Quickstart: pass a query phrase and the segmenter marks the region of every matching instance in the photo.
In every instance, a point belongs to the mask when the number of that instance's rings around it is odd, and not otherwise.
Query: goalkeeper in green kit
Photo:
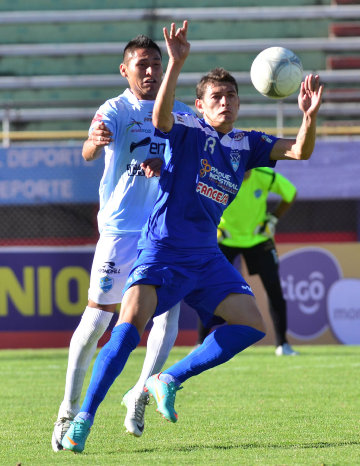
[[[296,187],[285,177],[271,169],[263,167],[254,169],[246,172],[242,186],[235,199],[224,212],[218,227],[218,240],[220,248],[231,264],[240,253],[244,258],[250,275],[258,274],[268,295],[270,307],[270,312],[274,327],[276,343],[275,355],[297,355],[286,339],[287,321],[287,310],[280,283],[278,258],[274,241],[275,228],[278,221],[295,201],[296,193]],[[282,197],[272,214],[267,212],[267,199],[270,192]],[[199,320],[198,327],[198,344],[201,344],[211,329],[203,327]]]

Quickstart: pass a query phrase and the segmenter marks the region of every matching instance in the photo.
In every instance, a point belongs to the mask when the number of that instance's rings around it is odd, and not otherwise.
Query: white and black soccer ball
[[[294,52],[283,47],[271,47],[264,50],[257,55],[252,64],[250,73],[251,81],[258,92],[267,97],[275,99],[282,99],[289,96],[298,90],[303,76],[303,69],[301,61]]]

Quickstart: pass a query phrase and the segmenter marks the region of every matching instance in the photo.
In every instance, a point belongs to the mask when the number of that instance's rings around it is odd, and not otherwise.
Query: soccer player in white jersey
[[[96,349],[98,341],[106,330],[121,299],[122,291],[132,265],[136,258],[140,232],[154,205],[158,191],[158,179],[151,176],[161,168],[166,142],[162,138],[154,136],[152,113],[154,102],[163,74],[161,50],[149,37],[141,35],[129,42],[124,49],[123,62],[120,66],[120,74],[128,80],[129,88],[122,94],[105,102],[98,110],[91,124],[88,137],[83,146],[83,158],[88,161],[96,159],[105,151],[105,167],[99,190],[100,202],[98,221],[100,236],[96,249],[92,266],[87,306],[80,322],[72,337],[70,345],[64,398],[60,406],[52,437],[52,446],[54,451],[62,450],[61,441],[72,420],[78,412],[81,392],[85,375]],[[128,431],[137,436],[141,435],[144,427],[143,414],[148,395],[142,392],[147,378],[161,369],[176,338],[178,324],[179,304],[167,313],[154,319],[155,331],[151,332],[148,339],[148,356],[145,360],[142,375],[127,401],[128,413],[124,424]],[[176,101],[173,108],[177,111],[192,111],[185,105]]]
[[[307,75],[300,89],[298,103],[304,118],[295,139],[277,138],[260,132],[236,130],[233,126],[238,114],[239,102],[236,80],[224,69],[217,69],[202,78],[197,87],[196,106],[203,119],[190,114],[172,112],[177,80],[190,48],[187,38],[187,21],[178,30],[173,23],[169,32],[164,27],[164,35],[169,56],[168,66],[154,105],[153,121],[157,134],[169,142],[160,178],[158,198],[147,222],[143,229],[139,243],[139,255],[128,278],[119,318],[108,342],[102,349],[96,359],[91,380],[83,404],[62,441],[63,448],[82,453],[97,410],[113,382],[122,371],[131,352],[138,344],[147,323],[152,316],[163,313],[182,298],[196,310],[205,325],[221,320],[228,323],[215,329],[196,350],[160,374],[154,375],[147,380],[146,387],[156,400],[158,410],[168,421],[177,422],[174,406],[176,394],[182,384],[191,377],[225,362],[264,336],[264,325],[251,290],[241,275],[229,262],[217,247],[217,228],[223,211],[235,197],[247,170],[260,166],[274,167],[276,160],[301,160],[310,158],[315,142],[317,113],[320,106],[323,88],[319,83],[319,76]]]

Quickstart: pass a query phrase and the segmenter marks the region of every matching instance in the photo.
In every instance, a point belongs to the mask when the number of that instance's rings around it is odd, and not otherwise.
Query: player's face
[[[140,100],[155,100],[158,91],[160,86],[163,73],[163,71],[160,54],[155,49],[136,49],[128,55],[126,62],[120,65],[120,71],[121,75],[127,78],[130,88],[135,96]]]
[[[231,83],[223,82],[225,83],[209,83],[206,88],[202,99],[196,99],[195,104],[197,108],[207,122],[216,130],[225,134],[230,132],[237,117],[239,108],[239,98],[235,86]]]

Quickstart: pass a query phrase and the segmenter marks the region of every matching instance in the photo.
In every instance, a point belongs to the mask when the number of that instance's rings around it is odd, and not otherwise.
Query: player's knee
[[[252,312],[247,312],[246,315],[248,321],[247,325],[256,329],[264,333],[266,333],[266,326],[262,316],[257,306],[255,308],[250,311]]]
[[[121,324],[126,323],[130,324],[136,328],[141,337],[145,329],[146,323],[147,325],[147,320],[144,320],[135,315],[131,315],[130,313],[126,313],[128,314],[126,315],[119,316],[119,318],[116,324],[116,326],[117,326]]]
[[[116,311],[117,304],[104,304],[96,303],[96,302],[89,299],[88,303],[88,307],[93,309],[100,310],[107,312],[115,313]]]

